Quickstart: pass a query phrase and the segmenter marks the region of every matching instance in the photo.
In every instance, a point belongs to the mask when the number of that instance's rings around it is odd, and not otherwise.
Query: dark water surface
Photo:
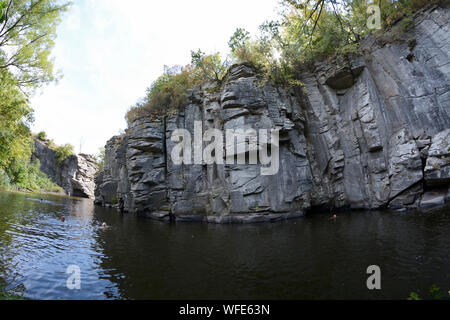
[[[0,193],[0,286],[31,299],[305,299],[406,299],[413,290],[425,298],[432,284],[437,284],[446,295],[450,287],[450,213],[447,209],[425,213],[352,212],[338,215],[336,222],[328,220],[329,214],[318,214],[291,221],[268,224],[238,225],[212,225],[193,223],[167,224],[99,207],[94,207],[91,200],[44,195]],[[382,290],[372,292],[366,288],[366,270],[369,265],[380,265]],[[66,287],[67,269],[71,265],[78,265],[81,271],[81,290],[70,290]],[[104,221],[111,227],[107,231],[100,227]],[[59,221],[64,214],[66,222]]]

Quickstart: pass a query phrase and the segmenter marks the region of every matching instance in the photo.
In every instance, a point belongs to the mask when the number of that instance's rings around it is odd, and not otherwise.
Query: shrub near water
[[[56,192],[61,192],[62,188],[58,186],[49,179],[45,174],[40,171],[40,161],[37,159],[34,163],[24,162],[20,162],[16,163],[10,168],[7,176],[11,179],[9,186],[5,184],[5,187],[12,187],[16,189],[23,190],[35,191]]]

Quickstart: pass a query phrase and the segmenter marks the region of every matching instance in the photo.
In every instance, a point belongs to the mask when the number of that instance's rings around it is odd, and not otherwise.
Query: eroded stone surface
[[[95,186],[94,178],[98,170],[97,164],[95,160],[91,155],[84,154],[70,155],[63,163],[59,163],[56,159],[55,151],[39,140],[35,140],[35,149],[32,156],[32,161],[37,158],[40,162],[40,168],[53,182],[62,187],[66,194],[79,197],[94,198]]]
[[[96,202],[106,205],[123,206],[124,210],[141,213],[150,217],[165,220],[223,222],[245,222],[270,221],[298,216],[314,207],[349,208],[392,208],[417,207],[420,203],[424,190],[435,184],[442,186],[449,183],[448,141],[450,124],[450,17],[448,9],[432,7],[414,17],[414,28],[400,40],[390,41],[369,37],[362,42],[364,55],[343,60],[319,63],[312,67],[299,70],[304,87],[286,90],[261,82],[252,67],[242,64],[233,66],[220,89],[208,83],[190,92],[190,103],[177,115],[158,120],[142,119],[133,123],[124,135],[111,139],[107,145],[105,170],[98,178]],[[248,164],[244,165],[230,164],[175,165],[171,160],[171,152],[176,144],[170,137],[177,128],[187,129],[194,139],[194,121],[200,121],[204,132],[208,129],[280,129],[280,170],[273,176],[261,176],[261,165]]]
[[[450,129],[448,129],[439,133],[433,137],[431,146],[428,151],[428,157],[426,162],[425,173],[425,180],[429,186],[438,185],[448,185],[450,182]]]

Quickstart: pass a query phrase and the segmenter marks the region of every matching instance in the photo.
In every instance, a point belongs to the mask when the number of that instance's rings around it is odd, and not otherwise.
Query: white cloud
[[[230,0],[226,1],[200,0],[155,1],[143,0],[126,1],[120,0],[77,0],[59,27],[54,54],[56,61],[56,68],[62,70],[64,77],[58,84],[45,87],[42,94],[32,98],[36,121],[33,127],[34,132],[43,130],[59,144],[72,143],[78,152],[81,136],[84,140],[82,152],[95,153],[111,137],[126,127],[124,117],[126,110],[144,94],[145,89],[162,71],[164,65],[185,64],[190,63],[190,50],[201,48],[204,52],[226,51],[228,39],[237,27],[243,27],[255,34],[263,21],[272,17],[277,0],[256,1]]]

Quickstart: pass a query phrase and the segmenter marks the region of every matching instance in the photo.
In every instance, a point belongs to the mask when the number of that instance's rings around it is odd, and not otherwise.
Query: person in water
[[[108,227],[106,223],[104,222],[102,223],[102,227],[104,230],[108,229]]]
[[[333,216],[329,218],[329,220],[333,220],[337,218],[336,214],[333,215]]]
[[[121,213],[125,212],[124,211],[124,202],[123,198],[120,198],[119,203],[119,208]]]
[[[63,216],[61,216],[60,220],[62,221],[60,222],[65,222],[65,217]]]

